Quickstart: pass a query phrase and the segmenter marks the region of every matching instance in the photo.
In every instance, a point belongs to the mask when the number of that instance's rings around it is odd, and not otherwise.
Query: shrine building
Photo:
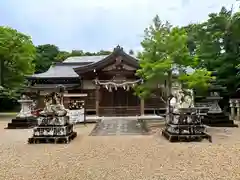
[[[28,89],[31,93],[36,95],[38,108],[44,107],[44,95],[60,84],[65,86],[66,90],[65,94],[67,94],[64,102],[65,108],[67,106],[72,96],[73,97],[77,97],[83,99],[85,103],[84,104],[86,115],[107,116],[134,116],[146,114],[153,114],[157,111],[166,109],[164,103],[159,97],[160,93],[160,89],[156,87],[155,96],[154,94],[150,97],[146,99],[141,99],[137,96],[134,93],[133,87],[142,82],[141,79],[135,75],[136,71],[139,67],[139,60],[135,57],[125,52],[122,47],[117,46],[110,55],[92,56],[84,56],[70,57],[62,62],[55,63],[46,72],[32,75],[27,77],[29,84]]]

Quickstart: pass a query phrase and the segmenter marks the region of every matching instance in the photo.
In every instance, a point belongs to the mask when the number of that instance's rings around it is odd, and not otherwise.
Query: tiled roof
[[[74,70],[74,68],[97,62],[107,57],[107,55],[103,55],[101,56],[82,56],[70,57],[63,61],[63,63],[57,63],[56,65],[52,65],[46,72],[37,74],[35,74],[28,77],[32,78],[67,78],[65,77],[72,78],[79,77],[79,76]]]
[[[63,61],[63,63],[74,63],[89,62],[97,62],[107,57],[109,55],[101,55],[97,56],[82,56],[70,57]]]
[[[29,77],[36,78],[64,78],[66,77],[71,78],[75,78],[80,76],[72,69],[80,66],[74,65],[52,65],[46,72],[32,75]]]

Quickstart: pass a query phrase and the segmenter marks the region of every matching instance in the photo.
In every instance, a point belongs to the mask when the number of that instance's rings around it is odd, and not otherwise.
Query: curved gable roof
[[[108,65],[114,62],[115,61],[115,57],[120,56],[126,57],[123,60],[125,63],[137,68],[139,67],[139,60],[136,58],[124,52],[122,47],[118,46],[117,46],[111,54],[98,61],[87,65],[74,68],[74,71],[78,73],[79,74],[94,70],[95,69],[99,69],[103,68]]]

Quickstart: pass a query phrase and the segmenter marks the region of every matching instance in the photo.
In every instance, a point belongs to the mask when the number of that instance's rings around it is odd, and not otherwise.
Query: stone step
[[[8,123],[7,129],[27,129],[35,127],[37,125],[32,124],[28,124],[14,123]]]
[[[37,119],[37,117],[31,116],[33,117],[29,117],[23,118],[17,117],[13,119],[12,120],[13,123],[17,122],[21,122],[26,123],[27,122],[36,121]]]
[[[8,123],[8,125],[7,129],[26,129],[34,127],[38,125],[38,122],[36,118],[28,119],[30,118],[26,119],[20,118],[18,119],[12,119],[12,122],[10,123]]]
[[[35,121],[37,120],[31,120],[17,119],[12,119],[12,123],[30,123]]]

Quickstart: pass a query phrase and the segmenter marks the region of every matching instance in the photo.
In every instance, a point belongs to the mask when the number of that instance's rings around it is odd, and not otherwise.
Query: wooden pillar
[[[141,115],[144,115],[144,111],[145,107],[144,108],[145,102],[144,104],[144,99],[141,98],[140,107]]]
[[[100,91],[99,93],[100,87],[99,85],[96,85],[96,116],[99,116],[99,99]]]

